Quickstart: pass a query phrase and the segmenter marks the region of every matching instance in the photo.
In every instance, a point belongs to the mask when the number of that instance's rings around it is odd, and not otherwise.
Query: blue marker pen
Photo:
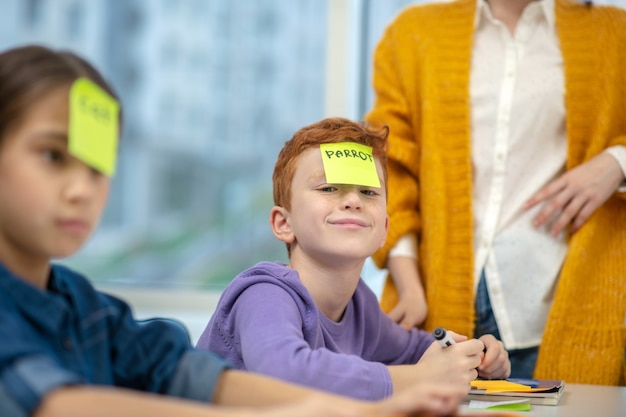
[[[447,332],[444,327],[436,327],[432,333],[433,337],[439,342],[442,347],[448,347],[456,343],[455,342],[454,340]]]

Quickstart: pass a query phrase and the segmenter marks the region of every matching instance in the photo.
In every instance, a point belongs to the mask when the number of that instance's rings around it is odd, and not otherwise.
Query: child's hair
[[[273,186],[274,204],[290,211],[291,205],[291,187],[297,164],[298,157],[307,149],[328,143],[349,142],[354,142],[372,147],[373,155],[378,158],[382,166],[384,178],[384,187],[387,188],[387,172],[386,168],[387,154],[387,138],[389,130],[387,126],[375,129],[362,122],[357,122],[343,118],[327,118],[320,121],[304,127],[297,131],[290,140],[286,142],[278,156],[273,175]]]
[[[118,97],[110,86],[96,69],[84,59],[69,51],[55,51],[42,46],[30,45],[14,48],[0,53],[0,145],[9,127],[18,122],[23,118],[26,112],[38,99],[56,88],[66,85],[69,87],[77,78],[82,77],[88,78],[102,88],[119,102]]]

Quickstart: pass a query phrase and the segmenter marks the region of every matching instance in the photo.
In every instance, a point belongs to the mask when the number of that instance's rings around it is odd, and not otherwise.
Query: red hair
[[[327,118],[302,128],[296,132],[290,140],[286,142],[278,156],[273,175],[273,186],[274,204],[290,211],[291,201],[291,187],[299,156],[305,151],[313,147],[328,143],[353,142],[371,147],[374,157],[378,158],[382,166],[384,178],[385,190],[387,185],[387,172],[386,168],[388,127],[375,129],[362,122],[357,122],[342,118]]]

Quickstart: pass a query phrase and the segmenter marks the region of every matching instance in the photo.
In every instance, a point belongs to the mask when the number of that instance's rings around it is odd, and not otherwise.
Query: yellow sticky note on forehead
[[[351,142],[321,144],[320,147],[325,174],[327,183],[334,184],[351,184],[375,187],[380,187],[380,183],[371,147],[357,143]]]
[[[70,91],[69,141],[68,149],[71,154],[97,170],[109,176],[114,174],[116,165],[119,128],[118,116],[119,112],[119,103],[95,83],[85,78],[79,78],[73,84]]]

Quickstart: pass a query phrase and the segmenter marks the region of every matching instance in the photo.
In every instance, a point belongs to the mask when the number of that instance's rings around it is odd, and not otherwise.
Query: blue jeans
[[[474,337],[477,338],[482,335],[489,334],[493,335],[496,339],[501,340],[499,330],[494,316],[487,289],[484,271],[481,275],[476,293],[475,306],[476,320],[475,324]],[[521,349],[508,350],[509,357],[511,364],[511,378],[532,378],[538,354],[538,346],[529,348]]]

